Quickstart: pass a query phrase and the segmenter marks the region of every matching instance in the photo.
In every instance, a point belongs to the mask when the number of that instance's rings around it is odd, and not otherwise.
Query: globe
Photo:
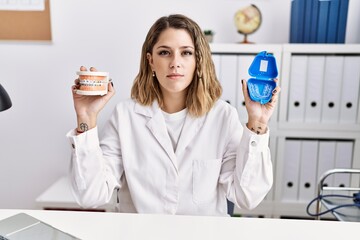
[[[238,10],[235,14],[234,20],[238,33],[243,34],[244,36],[244,40],[240,43],[252,43],[247,40],[248,35],[253,33],[258,30],[261,24],[262,20],[261,12],[260,11],[258,7],[257,7],[253,4],[250,5],[245,7]]]

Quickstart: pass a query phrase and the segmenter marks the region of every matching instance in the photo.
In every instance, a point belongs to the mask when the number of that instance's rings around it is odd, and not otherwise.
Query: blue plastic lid
[[[273,79],[277,77],[278,76],[278,72],[276,64],[276,60],[274,56],[272,54],[268,54],[266,51],[262,51],[256,55],[253,61],[248,70],[249,75],[260,79]]]
[[[278,73],[275,57],[271,54],[268,54],[265,50],[256,55],[253,61],[248,70],[249,74],[254,77],[249,79],[247,83],[250,98],[254,101],[260,102],[261,104],[265,104],[271,100],[272,96],[272,90],[276,87],[276,83],[273,79],[277,77]]]

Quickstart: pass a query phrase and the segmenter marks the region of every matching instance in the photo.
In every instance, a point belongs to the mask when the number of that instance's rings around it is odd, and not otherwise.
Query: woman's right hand
[[[77,129],[78,132],[84,132],[96,126],[97,117],[99,113],[110,99],[115,93],[112,82],[108,82],[108,94],[101,96],[93,96],[81,95],[76,93],[80,86],[79,83],[79,79],[75,79],[75,85],[72,86],[72,92],[75,110],[76,111],[77,119],[78,124]],[[85,66],[80,67],[80,71],[88,71]],[[98,71],[94,67],[90,67],[90,71]]]

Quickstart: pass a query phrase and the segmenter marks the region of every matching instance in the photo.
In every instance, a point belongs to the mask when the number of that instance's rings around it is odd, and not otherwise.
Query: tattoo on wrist
[[[81,131],[84,132],[88,131],[88,125],[85,123],[80,123],[79,126]]]
[[[261,125],[254,125],[252,126],[248,126],[249,129],[253,132],[259,135],[260,134],[261,134],[265,133],[266,129],[267,128]]]

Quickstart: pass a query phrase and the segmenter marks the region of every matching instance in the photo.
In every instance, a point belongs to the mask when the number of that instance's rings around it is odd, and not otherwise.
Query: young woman
[[[227,215],[227,198],[241,208],[252,209],[260,203],[272,186],[272,165],[268,146],[269,132],[267,124],[273,112],[280,88],[276,88],[269,103],[262,105],[249,99],[245,79],[242,86],[249,118],[245,127],[240,124],[236,109],[219,98],[222,92],[220,84],[216,77],[209,46],[199,26],[192,20],[182,15],[170,15],[157,20],[149,30],[142,48],[140,69],[131,91],[131,98],[118,104],[99,138],[96,123],[98,114],[115,92],[114,87],[110,83],[108,95],[102,96],[85,96],[76,94],[78,87],[78,79],[73,87],[73,96],[78,124],[77,129],[70,131],[67,135],[73,147],[71,176],[73,180],[73,192],[78,203],[84,207],[96,207],[109,202],[115,190],[118,200],[118,211],[125,212],[202,215]]]

